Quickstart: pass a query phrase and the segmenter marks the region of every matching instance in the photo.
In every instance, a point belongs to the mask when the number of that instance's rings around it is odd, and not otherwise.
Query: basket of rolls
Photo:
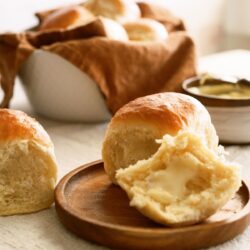
[[[196,74],[195,51],[194,43],[187,33],[183,22],[164,8],[142,2],[137,3],[132,0],[90,0],[81,4],[63,7],[38,13],[39,25],[31,30],[17,34],[9,33],[0,35],[0,78],[4,96],[0,107],[7,107],[12,97],[15,76],[19,74],[31,104],[36,112],[49,118],[72,121],[95,122],[107,120],[123,105],[138,97],[165,91],[181,91],[181,82]]]

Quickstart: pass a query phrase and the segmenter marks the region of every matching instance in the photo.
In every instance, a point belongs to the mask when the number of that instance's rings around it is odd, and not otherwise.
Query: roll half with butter
[[[218,143],[218,138],[207,111],[201,103],[192,97],[177,93],[162,93],[139,98],[129,103],[120,109],[112,119],[109,125],[103,145],[103,157],[105,169],[111,180],[122,188],[127,194],[130,200],[130,205],[135,207],[143,214],[156,222],[172,227],[190,225],[202,221],[224,206],[233,196],[241,184],[240,166],[235,163],[226,162],[223,149]]]
[[[232,198],[239,188],[241,184],[240,166],[238,164],[226,162],[222,157],[208,147],[198,134],[193,131],[181,131],[175,136],[165,135],[159,143],[160,147],[156,153],[148,159],[139,161],[125,169],[121,169],[117,171],[116,178],[117,182],[127,193],[130,199],[130,205],[136,208],[143,214],[156,222],[173,227],[191,225],[202,221],[212,215],[221,208]]]

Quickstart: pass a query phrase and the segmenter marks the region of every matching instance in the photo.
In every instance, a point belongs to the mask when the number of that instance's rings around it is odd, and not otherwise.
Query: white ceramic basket
[[[100,122],[110,119],[111,115],[106,105],[104,97],[95,82],[91,78],[69,62],[63,58],[55,54],[41,50],[37,50],[27,59],[21,68],[19,75],[31,103],[34,109],[37,113],[53,119],[68,121],[95,122]]]

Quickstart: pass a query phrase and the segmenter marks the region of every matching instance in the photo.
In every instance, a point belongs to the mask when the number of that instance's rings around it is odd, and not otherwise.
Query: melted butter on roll
[[[194,224],[203,220],[213,214],[223,206],[230,200],[241,185],[240,170],[239,165],[226,162],[223,158],[207,147],[202,138],[192,131],[181,131],[175,136],[165,135],[161,141],[161,145],[157,152],[147,160],[141,160],[127,168],[118,170],[116,176],[117,182],[127,193],[130,199],[130,205],[136,207],[142,214],[159,223],[171,226],[178,226]]]

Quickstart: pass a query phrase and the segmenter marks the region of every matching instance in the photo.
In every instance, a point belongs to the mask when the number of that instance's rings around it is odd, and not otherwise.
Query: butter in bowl
[[[190,95],[196,98],[204,104],[208,110],[211,116],[213,124],[214,124],[221,142],[235,144],[250,143],[250,136],[249,132],[250,126],[250,83],[247,79],[243,79],[232,76],[217,76],[203,75],[185,80],[182,86],[185,93]]]

